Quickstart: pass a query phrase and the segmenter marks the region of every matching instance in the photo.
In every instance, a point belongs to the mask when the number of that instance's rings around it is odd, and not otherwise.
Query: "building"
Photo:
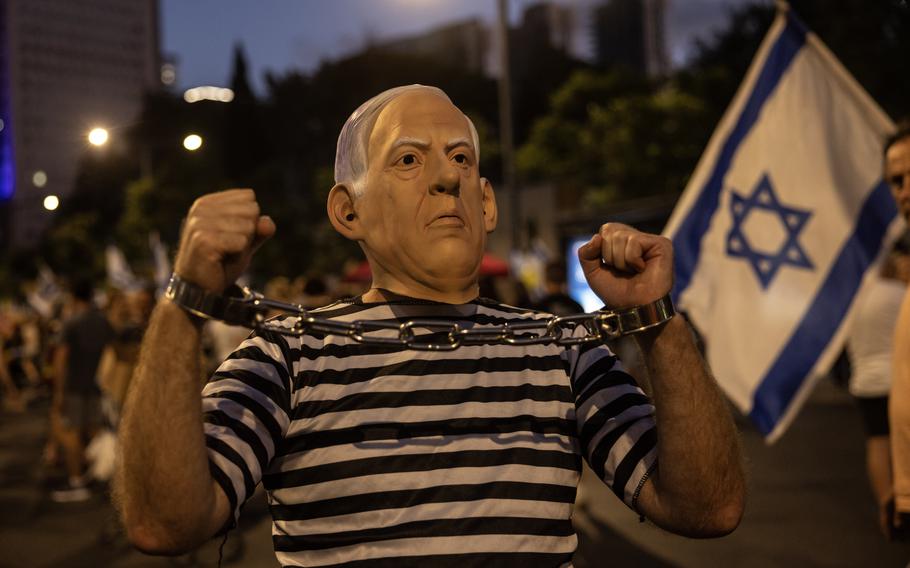
[[[63,203],[72,191],[80,158],[90,149],[86,136],[90,129],[103,126],[111,134],[108,151],[116,150],[119,135],[137,118],[145,91],[160,86],[157,0],[0,0],[0,194],[5,216],[3,220],[3,246],[26,247],[36,244],[51,219],[52,212],[45,209],[45,198],[55,196]]]
[[[486,65],[490,43],[489,38],[489,28],[479,19],[474,18],[437,28],[422,34],[388,41],[372,46],[373,49],[390,53],[421,56],[434,60],[446,66],[457,67],[473,72],[482,73]]]
[[[622,67],[651,76],[665,75],[670,70],[665,40],[665,20],[666,0],[609,0],[593,10],[593,32],[595,47],[595,58],[598,64],[604,67]]]

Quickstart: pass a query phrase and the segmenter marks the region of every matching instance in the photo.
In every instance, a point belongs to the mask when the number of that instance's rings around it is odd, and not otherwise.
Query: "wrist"
[[[652,327],[639,333],[634,336],[642,352],[646,353],[651,350],[657,341],[668,334],[688,333],[688,326],[684,318],[678,314],[675,314],[660,325]]]
[[[162,298],[159,304],[163,316],[171,320],[176,319],[183,321],[189,322],[196,331],[200,331],[205,323],[205,318],[196,315],[185,309],[180,305],[165,295]]]

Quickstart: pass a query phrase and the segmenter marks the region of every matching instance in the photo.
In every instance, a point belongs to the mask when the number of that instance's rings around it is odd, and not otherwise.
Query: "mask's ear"
[[[493,232],[497,225],[498,214],[494,191],[492,186],[488,179],[481,177],[482,197],[484,221],[484,226],[487,233]]]
[[[360,222],[354,210],[354,199],[353,190],[345,184],[336,184],[329,192],[327,200],[327,212],[329,219],[335,230],[345,237],[351,240],[361,240],[361,229]]]

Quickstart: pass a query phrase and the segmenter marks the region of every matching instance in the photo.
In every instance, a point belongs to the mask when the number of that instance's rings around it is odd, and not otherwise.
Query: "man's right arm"
[[[120,425],[120,459],[115,481],[115,497],[130,539],[142,551],[160,554],[177,554],[196,547],[224,526],[233,512],[228,497],[211,475],[203,423],[201,393],[200,330],[187,313],[168,300],[163,300],[155,309],[144,338],[139,362],[128,392]],[[181,278],[213,293],[220,294],[245,270],[255,249],[274,233],[275,227],[269,218],[261,216],[252,190],[231,190],[204,196],[195,202],[184,225],[174,270]]]
[[[129,390],[120,427],[121,452],[115,492],[130,542],[145,552],[159,554],[178,554],[196,547],[214,534],[226,523],[231,512],[227,497],[211,476],[203,431],[199,357],[200,331],[183,310],[165,299],[156,307],[144,339],[139,363]]]

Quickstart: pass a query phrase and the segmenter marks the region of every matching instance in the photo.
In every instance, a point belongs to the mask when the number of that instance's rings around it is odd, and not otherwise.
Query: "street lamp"
[[[43,205],[45,209],[49,211],[53,211],[57,209],[59,205],[59,198],[55,195],[49,195],[44,198]]]
[[[193,103],[201,101],[213,101],[227,103],[232,101],[234,97],[234,93],[231,89],[212,86],[201,86],[186,90],[184,94],[184,100],[189,103]]]
[[[89,132],[87,136],[89,143],[95,146],[99,147],[104,145],[108,142],[109,134],[106,129],[100,127],[96,127]]]
[[[46,185],[47,181],[47,176],[45,172],[41,170],[37,170],[39,171],[35,171],[32,177],[32,182],[34,186],[38,188],[42,188]]]
[[[518,193],[519,188],[516,182],[512,117],[512,103],[509,50],[508,0],[498,0],[498,31],[500,39],[499,50],[499,58],[500,74],[498,82],[498,97],[501,153],[503,173],[503,185],[509,196],[508,205],[511,222],[512,249],[517,250],[520,245],[520,205]]]
[[[200,135],[194,134],[190,134],[183,139],[183,145],[185,149],[192,152],[198,150],[202,146],[203,140]]]

